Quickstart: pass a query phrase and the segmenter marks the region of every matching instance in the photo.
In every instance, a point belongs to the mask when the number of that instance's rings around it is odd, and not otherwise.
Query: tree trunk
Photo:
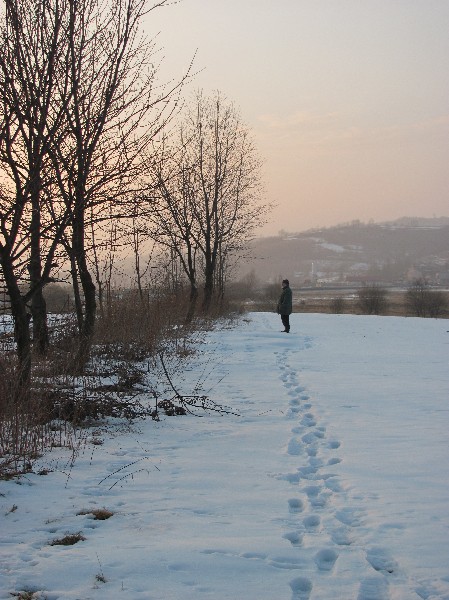
[[[47,319],[47,308],[45,299],[43,293],[43,288],[41,287],[32,295],[31,306],[31,310],[33,329],[33,343],[34,347],[40,355],[44,355],[47,351],[49,347],[49,333]]]
[[[206,255],[205,276],[204,291],[203,306],[203,310],[206,314],[209,311],[212,299],[213,294],[214,282],[214,271],[213,264],[210,259]]]
[[[75,369],[78,371],[83,371],[89,356],[94,330],[96,314],[96,289],[88,268],[86,257],[84,238],[85,231],[84,214],[83,208],[78,208],[76,216],[73,221],[73,227],[72,250],[77,268],[81,286],[83,291],[85,307],[84,316],[79,338],[79,346],[77,356],[75,362]]]
[[[212,242],[210,239],[206,241],[206,249],[204,253],[204,257],[205,261],[204,270],[205,282],[204,287],[203,310],[206,314],[209,311],[213,296],[214,290],[214,281],[217,257],[217,245],[218,243],[217,238]]]
[[[78,279],[78,274],[76,262],[75,257],[68,243],[64,241],[64,246],[68,255],[70,262],[71,267],[70,272],[72,279],[72,286],[74,297],[75,310],[77,319],[78,330],[80,336],[83,329],[83,323],[84,319],[83,315],[82,302],[79,284]]]
[[[11,310],[14,322],[14,336],[19,364],[18,369],[17,379],[19,387],[19,393],[28,391],[31,379],[31,344],[29,328],[29,318],[26,311],[26,307],[21,294],[17,279],[14,274],[13,268],[8,257],[1,257],[1,263],[3,274],[11,305]]]
[[[198,290],[196,286],[195,281],[190,281],[190,292],[189,305],[185,320],[185,324],[190,324],[192,321],[195,314],[196,307],[198,296]]]
[[[49,345],[49,336],[47,320],[47,313],[46,302],[43,294],[41,254],[41,222],[40,199],[41,178],[38,172],[31,175],[31,191],[30,191],[32,211],[30,228],[31,248],[30,261],[28,267],[30,278],[31,304],[31,311],[33,323],[33,338],[34,346],[38,353],[42,355],[47,352]]]

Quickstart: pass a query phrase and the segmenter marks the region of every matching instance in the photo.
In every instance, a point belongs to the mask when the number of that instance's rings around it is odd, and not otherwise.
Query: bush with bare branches
[[[387,307],[387,291],[382,287],[376,284],[363,286],[358,292],[358,304],[359,308],[363,314],[375,315],[379,315],[384,313]]]
[[[430,317],[437,318],[443,315],[448,307],[448,298],[446,294],[440,290],[431,289],[428,283],[422,279],[417,279],[411,285],[406,294],[406,304],[409,311],[414,315],[418,317]]]

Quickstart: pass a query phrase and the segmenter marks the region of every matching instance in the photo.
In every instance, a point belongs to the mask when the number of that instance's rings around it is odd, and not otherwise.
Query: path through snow
[[[447,446],[449,426],[448,321],[320,315],[292,315],[292,334],[281,334],[278,315],[260,313],[244,318],[238,326],[208,333],[189,369],[177,381],[187,394],[202,377],[212,400],[232,407],[240,416],[209,414],[201,418],[191,416],[136,423],[133,427],[98,428],[94,433],[104,444],[86,447],[71,470],[67,470],[67,455],[58,449],[42,460],[42,467],[54,469],[48,476],[29,475],[20,482],[0,482],[1,557],[0,600],[22,589],[37,591],[35,598],[57,599],[206,600],[449,600],[449,506]],[[81,532],[86,539],[71,547],[51,546],[48,542],[69,532]],[[115,514],[106,521],[96,521],[88,511],[105,506]]]

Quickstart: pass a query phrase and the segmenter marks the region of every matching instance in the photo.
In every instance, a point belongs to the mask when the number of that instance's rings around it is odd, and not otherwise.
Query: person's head
[[[289,285],[289,281],[288,279],[284,279],[282,282],[282,287],[288,287]]]

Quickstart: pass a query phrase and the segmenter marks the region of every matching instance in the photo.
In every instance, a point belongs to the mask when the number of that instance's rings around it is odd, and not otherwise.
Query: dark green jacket
[[[283,289],[280,297],[278,302],[277,309],[278,314],[285,315],[290,315],[292,312],[292,292],[291,288],[287,286]]]

